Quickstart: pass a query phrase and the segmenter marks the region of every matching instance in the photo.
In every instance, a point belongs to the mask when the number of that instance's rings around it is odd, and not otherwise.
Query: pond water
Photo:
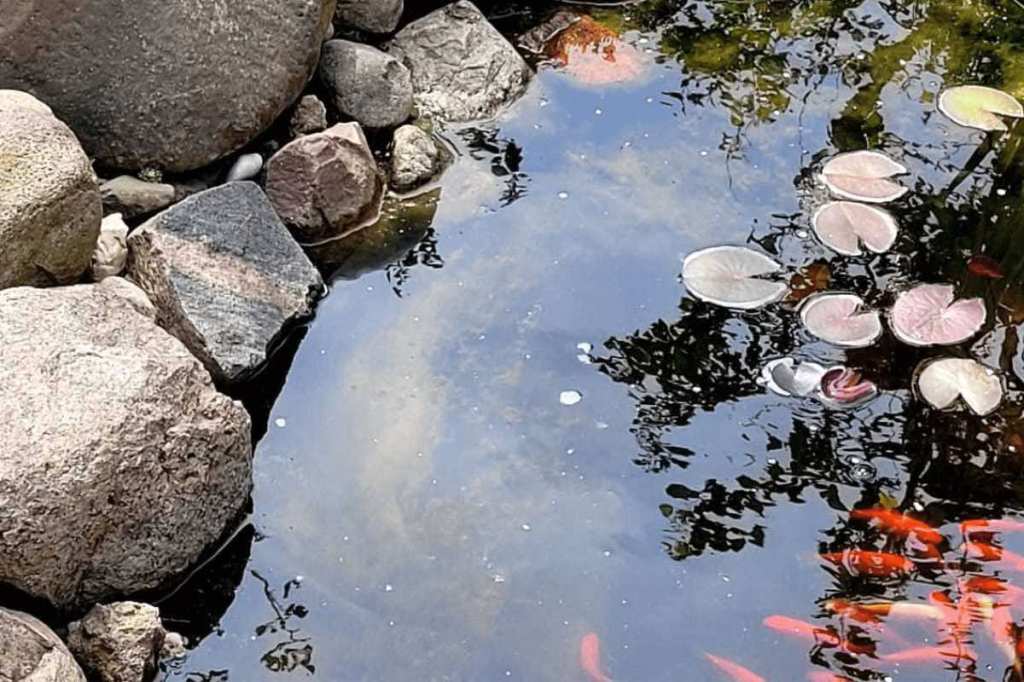
[[[1009,0],[828,1],[654,0],[625,8],[570,6],[621,37],[613,84],[599,68],[543,66],[526,96],[491,126],[442,130],[458,158],[437,189],[413,199],[389,202],[386,220],[324,253],[333,285],[298,347],[256,453],[252,523],[167,606],[171,623],[197,639],[187,659],[165,673],[169,680],[599,681],[580,666],[581,640],[590,632],[600,640],[602,670],[619,682],[729,679],[704,654],[733,660],[768,680],[887,679],[918,681],[1020,679],[1012,661],[990,636],[992,614],[1013,591],[968,600],[966,578],[987,575],[1024,586],[1011,550],[1024,555],[1024,533],[1004,532],[982,538],[1006,549],[1001,561],[968,553],[959,522],[1024,517],[1024,421],[1021,417],[1024,227],[1024,127],[991,135],[958,126],[936,112],[937,94],[948,85],[980,82],[1024,96],[1024,10]],[[914,349],[887,335],[870,349],[842,351],[804,332],[791,299],[750,313],[711,306],[689,297],[679,275],[685,254],[717,244],[745,245],[776,257],[800,288],[854,291],[874,307],[887,307],[899,289],[918,282],[951,282],[960,296],[983,296],[990,320],[980,334],[952,349]],[[909,194],[890,206],[902,228],[888,254],[843,258],[814,240],[809,217],[825,196],[816,179],[824,161],[839,151],[880,149],[907,166]],[[989,417],[933,410],[913,394],[911,376],[922,359],[950,355],[975,358],[1002,372],[1008,391],[1003,406]],[[765,362],[787,355],[858,368],[882,389],[878,399],[844,411],[770,394],[757,379]],[[891,506],[937,527],[944,537],[934,555],[849,514],[850,509]],[[943,617],[862,622],[826,607],[835,597],[863,603],[902,601],[931,605]],[[818,556],[853,549],[886,551],[913,559],[913,569],[886,576],[858,575]],[[488,5],[496,24],[511,35],[539,22],[553,5]],[[803,638],[762,625],[772,615],[798,619],[822,630]],[[980,253],[995,260],[1006,277],[973,275],[967,259]],[[891,653],[933,645],[946,651],[893,661]]]

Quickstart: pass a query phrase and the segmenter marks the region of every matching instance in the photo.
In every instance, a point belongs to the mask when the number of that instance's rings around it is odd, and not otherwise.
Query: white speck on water
[[[778,464],[778,460],[774,458],[770,458],[767,460],[770,465],[774,465]]]
[[[704,157],[708,156],[708,151],[705,150],[701,150],[700,152],[700,156]]]
[[[612,553],[610,550],[605,550],[602,554],[606,557],[611,557]]]
[[[595,424],[596,428],[600,430],[604,430],[608,428],[609,428],[609,426],[606,422],[600,421],[596,421]]]
[[[807,231],[803,230],[799,230],[796,234],[801,239],[806,239],[809,237],[809,233]]]
[[[541,98],[539,101],[539,106],[541,107],[545,107],[549,104],[549,100],[545,98]]]
[[[557,195],[558,199],[564,200],[568,198],[569,197],[569,193],[564,191],[560,191]]]
[[[499,574],[495,574],[493,577],[493,581],[496,583],[500,584],[505,582],[505,577]]]
[[[390,584],[386,584],[384,587],[384,591],[387,592],[392,592],[394,587]]]
[[[529,531],[533,528],[528,524],[525,523],[521,525],[521,529],[524,531]]]
[[[573,390],[568,390],[566,391],[561,391],[559,400],[561,404],[567,406],[572,406],[577,404],[581,401],[583,396],[579,391]]]
[[[590,353],[592,350],[592,344],[585,342],[581,342],[577,344],[576,348],[584,353]]]
[[[277,418],[275,421],[275,426],[279,428],[284,428],[287,426],[287,422],[285,418]]]
[[[591,364],[591,359],[589,355],[581,353],[576,356],[578,361],[583,364]]]
[[[1006,196],[1007,192],[1007,190],[1003,188],[1000,188],[996,190],[996,194],[1001,197]]]
[[[597,115],[599,116],[603,114],[603,110],[599,108],[595,109],[595,115]]]

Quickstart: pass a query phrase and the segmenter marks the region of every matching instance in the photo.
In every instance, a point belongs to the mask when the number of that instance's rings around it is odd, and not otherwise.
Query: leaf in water
[[[831,272],[827,262],[817,261],[803,267],[790,278],[790,290],[786,300],[797,303],[813,294],[827,289],[831,280]]]
[[[778,300],[784,296],[788,288],[784,282],[770,281],[759,277],[781,271],[781,265],[765,255],[744,247],[718,246],[691,253],[683,261],[683,280],[690,293],[701,300],[714,304],[739,309],[753,309]]]
[[[898,234],[898,226],[894,217],[887,211],[873,206],[847,201],[834,201],[823,206],[814,215],[812,221],[814,232],[822,243],[843,255],[854,256],[861,254],[860,242],[871,252],[884,253],[891,248]]]
[[[978,254],[971,257],[968,261],[968,271],[974,275],[994,279],[1002,279],[1004,274],[1000,263],[994,259],[988,256]]]
[[[1003,397],[1003,387],[1000,378],[991,370],[975,360],[956,358],[943,358],[924,362],[917,376],[917,388],[922,398],[936,409],[947,409],[953,406],[957,398],[961,398],[974,413],[983,416],[989,414],[997,408]]]
[[[798,364],[794,358],[785,357],[770,361],[763,369],[761,373],[766,385],[771,391],[786,397],[805,397],[818,390],[827,369],[813,362],[803,362]]]
[[[801,320],[809,332],[821,339],[838,346],[847,347],[866,347],[875,342],[882,334],[882,326],[879,314],[875,311],[863,310],[864,304],[861,298],[853,294],[831,293],[822,293],[809,297],[800,308]]]
[[[899,499],[883,491],[879,493],[878,505],[884,509],[897,509],[900,505]]]
[[[885,203],[900,198],[909,189],[888,178],[908,172],[906,168],[883,154],[871,151],[858,151],[837,155],[826,164],[822,172],[822,179],[831,192],[843,198],[872,203]]]
[[[949,345],[963,342],[979,331],[986,319],[986,309],[982,299],[977,298],[954,301],[954,289],[952,285],[924,284],[904,292],[898,296],[890,312],[890,323],[894,333],[901,341],[914,346]]]
[[[949,88],[940,95],[938,106],[940,111],[956,123],[963,126],[989,131],[1005,131],[1009,128],[1000,117],[1024,118],[1024,109],[1014,97],[997,89],[981,86],[968,85]]]
[[[616,32],[602,25],[589,16],[581,16],[578,20],[557,34],[546,46],[544,51],[556,66],[579,82],[589,85],[605,85],[633,80],[644,73],[645,61],[641,52],[631,45],[622,41]]]

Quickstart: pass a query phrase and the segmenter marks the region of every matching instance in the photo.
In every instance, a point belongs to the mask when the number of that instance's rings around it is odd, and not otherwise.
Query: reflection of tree
[[[255,628],[255,637],[260,638],[270,635],[278,635],[280,640],[260,658],[264,665],[271,672],[291,672],[301,668],[312,674],[317,671],[312,661],[314,650],[309,637],[302,635],[301,627],[294,622],[303,619],[308,615],[308,608],[297,602],[289,602],[292,591],[301,587],[301,582],[293,579],[285,583],[279,599],[269,582],[256,571],[250,571],[254,578],[261,583],[268,604],[274,615],[271,619]]]
[[[507,139],[500,137],[498,128],[482,127],[473,127],[457,131],[470,157],[476,160],[489,161],[492,175],[504,179],[505,187],[501,196],[501,206],[507,206],[526,195],[529,178],[521,169],[523,158],[523,150],[514,139]]]

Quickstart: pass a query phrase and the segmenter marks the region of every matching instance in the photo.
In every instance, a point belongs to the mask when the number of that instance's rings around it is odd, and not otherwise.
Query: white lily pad
[[[862,254],[861,243],[869,250],[876,253],[883,253],[889,250],[895,241],[899,230],[896,220],[889,212],[877,207],[848,201],[835,201],[826,204],[816,211],[812,220],[814,232],[825,245],[843,255],[854,256]]]
[[[937,409],[948,409],[953,407],[959,397],[975,413],[982,416],[989,414],[995,410],[1003,399],[1004,390],[999,375],[973,359],[943,358],[925,362],[917,374],[917,384],[918,392],[924,400]]]
[[[1024,117],[1024,107],[1012,96],[1000,90],[982,86],[969,85],[949,88],[940,95],[938,104],[939,110],[957,124],[987,131],[1007,131],[1008,127],[1001,117],[1020,118]]]
[[[789,289],[786,283],[762,278],[781,271],[781,265],[766,255],[744,247],[728,246],[718,246],[691,253],[683,261],[683,280],[688,290],[697,298],[716,305],[739,309],[753,309],[781,299]]]
[[[946,284],[923,284],[904,292],[898,296],[890,312],[890,325],[896,337],[907,344],[915,346],[950,345],[961,343],[977,333],[985,323],[987,314],[983,300],[978,298],[955,300],[954,286]]]
[[[815,336],[832,344],[843,347],[866,347],[874,343],[881,335],[883,330],[880,316],[877,311],[865,310],[864,303],[860,297],[853,294],[843,293],[819,293],[807,298],[800,309],[800,317],[806,329]]]
[[[798,363],[793,357],[784,357],[768,362],[761,373],[766,386],[773,392],[786,397],[806,397],[819,389],[822,378],[827,370],[822,366],[812,362],[804,362]]]
[[[907,188],[889,178],[907,173],[906,168],[880,152],[868,151],[858,151],[838,155],[825,164],[822,173],[822,178],[825,184],[832,193],[840,197],[857,201],[872,203],[886,203],[897,199],[907,192]]]

